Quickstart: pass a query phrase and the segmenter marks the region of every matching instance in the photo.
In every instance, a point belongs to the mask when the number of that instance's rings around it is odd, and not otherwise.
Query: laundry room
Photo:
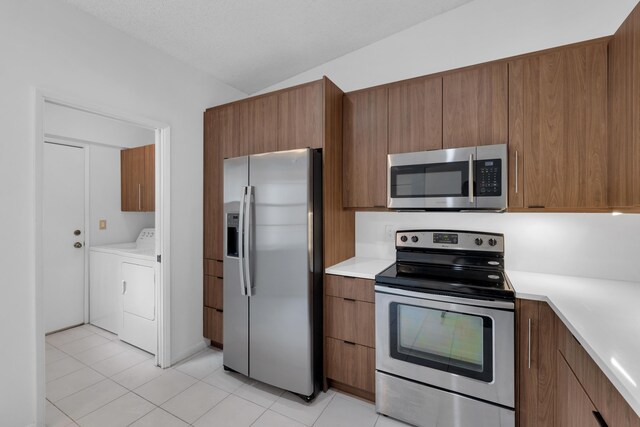
[[[156,354],[157,337],[156,304],[156,263],[155,130],[66,105],[45,101],[43,115],[44,145],[42,163],[43,186],[42,191],[42,244],[45,249],[43,261],[44,325],[46,334],[83,324],[87,336],[75,342],[77,347],[68,349],[80,360],[84,357],[91,361],[128,350],[149,358]],[[62,357],[59,363],[47,365],[47,381],[75,369]],[[101,347],[100,354],[91,354],[95,339],[110,345]],[[86,341],[86,348],[77,345]]]

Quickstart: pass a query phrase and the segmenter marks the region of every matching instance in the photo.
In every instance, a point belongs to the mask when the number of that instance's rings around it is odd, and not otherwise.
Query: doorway
[[[154,296],[157,326],[154,364],[163,368],[168,367],[170,362],[169,292],[170,282],[169,224],[169,177],[170,129],[166,124],[84,101],[72,100],[53,94],[36,91],[36,144],[35,148],[36,166],[35,186],[36,218],[35,230],[36,240],[36,292],[35,296],[37,425],[44,425],[46,410],[45,346],[51,348],[45,341],[45,334],[88,322],[90,317],[88,284],[89,248],[92,238],[99,244],[97,223],[89,222],[89,203],[87,194],[90,178],[89,158],[92,152],[99,158],[109,145],[108,141],[88,141],[84,138],[45,132],[45,119],[48,105],[54,105],[112,122],[140,128],[151,135],[153,147],[155,186],[155,212],[150,214],[155,228],[155,243],[151,263],[154,273],[157,291]],[[74,238],[69,248],[67,228],[73,223],[70,235]],[[74,309],[59,309],[73,304]],[[49,286],[54,279],[58,288]],[[83,174],[71,172],[83,169]],[[66,166],[52,168],[52,164]],[[82,195],[78,197],[79,187]],[[120,206],[118,195],[118,211]]]

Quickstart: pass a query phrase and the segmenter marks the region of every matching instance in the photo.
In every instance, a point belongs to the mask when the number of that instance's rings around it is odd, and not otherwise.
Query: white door
[[[85,250],[84,246],[85,190],[85,156],[83,148],[49,143],[45,143],[43,159],[43,252],[44,320],[46,333],[84,323],[85,291]]]

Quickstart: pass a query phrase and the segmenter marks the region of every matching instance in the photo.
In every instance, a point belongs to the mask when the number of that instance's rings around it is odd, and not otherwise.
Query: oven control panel
[[[400,250],[404,248],[409,249],[444,249],[472,251],[495,252],[500,253],[504,253],[504,235],[497,233],[492,233],[465,231],[433,230],[401,230],[396,232],[396,248]]]

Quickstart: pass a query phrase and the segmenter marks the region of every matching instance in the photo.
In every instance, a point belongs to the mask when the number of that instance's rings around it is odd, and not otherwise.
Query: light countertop
[[[631,282],[515,271],[508,271],[507,275],[516,291],[516,298],[546,301],[634,410],[640,417],[640,282]]]
[[[640,416],[640,282],[630,282],[507,270],[507,274],[516,292],[516,298],[538,300],[547,302],[636,413]],[[373,280],[377,274],[393,264],[396,260],[355,257],[325,269],[327,274],[364,278]]]
[[[354,257],[325,269],[325,273],[328,274],[361,278],[374,280],[376,275],[387,268],[395,262],[395,259],[383,259],[359,257]]]

